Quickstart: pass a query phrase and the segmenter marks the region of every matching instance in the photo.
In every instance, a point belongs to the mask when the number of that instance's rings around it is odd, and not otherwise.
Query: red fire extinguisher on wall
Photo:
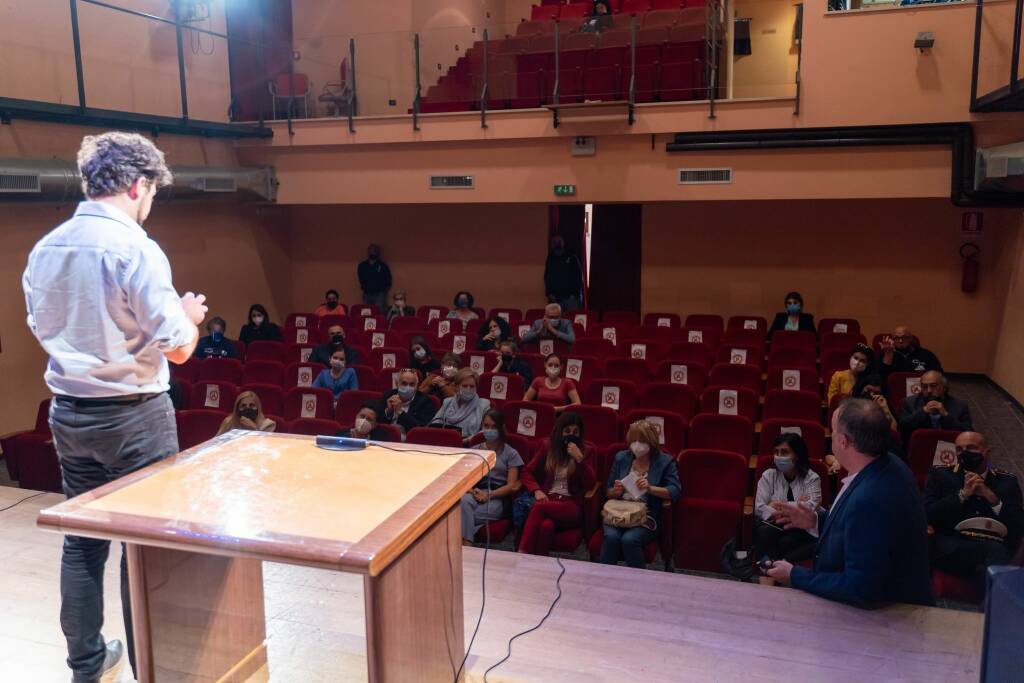
[[[963,259],[961,290],[965,293],[969,294],[973,293],[977,290],[980,273],[980,264],[977,257],[980,253],[980,247],[975,243],[969,242],[963,244],[958,252]]]

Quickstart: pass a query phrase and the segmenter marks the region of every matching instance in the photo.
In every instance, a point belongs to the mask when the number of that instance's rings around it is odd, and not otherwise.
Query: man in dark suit
[[[956,576],[974,580],[983,594],[985,586],[985,572],[988,566],[1008,563],[1024,532],[1024,515],[1021,487],[1013,474],[990,467],[990,449],[982,434],[975,432],[962,432],[955,441],[958,462],[954,465],[933,467],[928,474],[925,495],[925,505],[929,523],[933,526],[932,561],[936,567]],[[961,531],[956,531],[957,524],[973,518],[997,520],[1007,528],[1005,538],[981,526]]]
[[[909,447],[911,434],[918,429],[942,429],[960,431],[971,431],[972,423],[968,407],[966,403],[948,395],[948,379],[939,371],[929,371],[922,375],[920,385],[920,394],[904,399],[898,419],[900,432],[904,446]]]
[[[776,561],[767,572],[771,578],[825,598],[865,606],[886,602],[934,604],[928,559],[927,520],[915,478],[907,467],[887,450],[890,434],[889,421],[876,403],[864,399],[846,399],[835,412],[832,420],[833,450],[840,463],[849,472],[830,512],[814,510],[801,503],[786,503],[775,520],[786,529],[801,528],[819,536],[813,568],[796,567],[785,561]]]
[[[419,378],[418,374],[412,369],[404,369],[399,372],[398,383],[398,388],[385,392],[382,397],[385,407],[380,422],[399,425],[407,432],[413,428],[427,426],[437,411],[432,400],[426,395],[418,392]]]

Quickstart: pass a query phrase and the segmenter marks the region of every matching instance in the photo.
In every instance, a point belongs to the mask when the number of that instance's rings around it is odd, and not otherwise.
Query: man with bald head
[[[892,372],[923,372],[931,370],[944,371],[936,355],[929,350],[916,345],[914,341],[914,335],[908,327],[902,325],[896,327],[891,335],[883,338],[881,345],[881,364],[883,373],[887,375]]]
[[[931,554],[934,566],[953,575],[973,580],[983,594],[985,586],[985,572],[988,566],[1008,563],[1024,534],[1024,514],[1021,489],[1015,475],[991,467],[991,450],[982,434],[965,430],[955,441],[957,460],[954,464],[933,467],[928,474],[925,495],[927,519],[934,529]],[[985,520],[997,520],[1005,530]]]
[[[940,371],[927,371],[921,378],[919,394],[907,398],[903,401],[898,419],[900,431],[904,446],[909,447],[910,437],[917,429],[941,429],[959,431],[968,431],[972,429],[972,422],[967,404],[949,395],[947,378]]]
[[[562,317],[562,307],[556,303],[550,303],[545,308],[545,317],[535,321],[530,329],[522,336],[522,342],[527,343],[544,339],[550,339],[559,340],[571,345],[575,342],[575,334],[571,321]]]

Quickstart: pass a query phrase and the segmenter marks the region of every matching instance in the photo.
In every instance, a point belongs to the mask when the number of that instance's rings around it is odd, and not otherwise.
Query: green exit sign
[[[568,184],[562,184],[560,185],[554,185],[554,192],[555,196],[575,196],[577,193],[577,189],[576,185]]]

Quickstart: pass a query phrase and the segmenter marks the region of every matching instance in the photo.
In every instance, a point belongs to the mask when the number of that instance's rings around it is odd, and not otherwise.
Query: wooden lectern
[[[364,574],[369,681],[452,680],[463,658],[462,551],[458,499],[487,472],[483,458],[464,450],[396,444],[342,452],[319,449],[310,437],[234,431],[39,513],[38,525],[51,531],[126,542],[139,681],[244,681],[266,665],[262,561],[289,563]],[[494,452],[478,451],[493,466]]]

